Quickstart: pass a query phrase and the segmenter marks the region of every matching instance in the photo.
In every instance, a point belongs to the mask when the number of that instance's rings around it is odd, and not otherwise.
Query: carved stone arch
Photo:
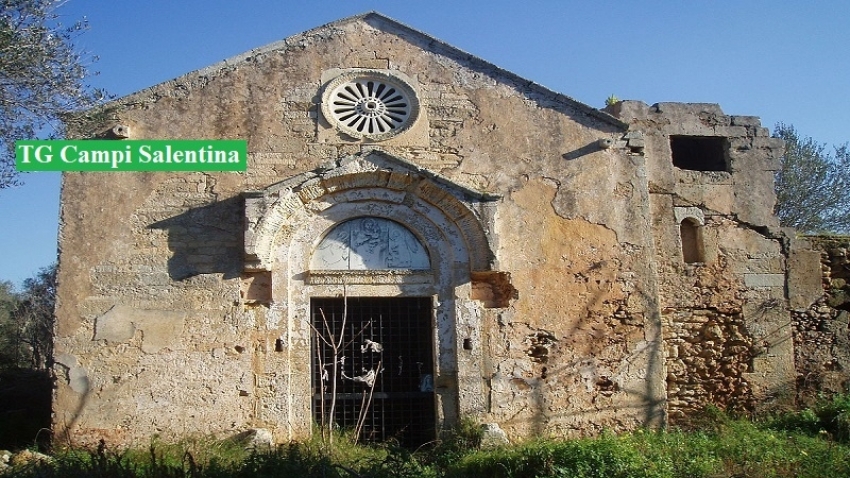
[[[504,307],[490,298],[476,298],[476,294],[497,289],[508,275],[493,271],[495,248],[487,232],[491,227],[496,198],[474,192],[398,158],[372,152],[338,160],[333,167],[302,174],[268,187],[264,191],[245,193],[245,265],[247,271],[270,271],[271,287],[269,322],[280,330],[280,343],[285,344],[286,360],[277,366],[288,388],[278,403],[286,403],[288,422],[294,437],[311,430],[310,397],[310,363],[304,359],[311,355],[310,330],[311,299],[333,297],[427,297],[432,302],[434,377],[440,385],[435,390],[438,426],[452,423],[462,415],[480,412],[480,403],[461,400],[461,390],[483,394],[480,373],[482,356],[479,347],[467,348],[465,344],[480,336],[479,307]],[[406,228],[428,251],[431,269],[411,271],[324,271],[311,269],[311,257],[326,233],[346,221],[364,216],[391,220]]]
[[[444,223],[444,228],[433,222],[427,217],[403,204],[368,202],[364,203],[343,202],[331,205],[321,211],[316,212],[303,226],[286,237],[278,238],[276,250],[277,263],[272,266],[276,269],[287,268],[290,274],[301,273],[315,276],[318,272],[310,270],[310,262],[314,251],[326,233],[336,226],[349,220],[361,217],[374,217],[392,220],[407,228],[427,250],[431,261],[431,268],[427,272],[434,283],[452,284],[469,280],[468,269],[469,265],[467,251],[458,251],[452,243],[452,238],[459,236],[459,231],[450,223]]]
[[[491,270],[493,263],[493,253],[480,219],[469,207],[448,191],[427,177],[413,173],[403,174],[385,171],[375,171],[329,177],[322,182],[322,188],[313,191],[320,194],[315,199],[337,203],[348,201],[378,200],[386,196],[384,191],[392,191],[397,193],[393,199],[401,202],[435,220],[437,219],[430,209],[437,211],[443,216],[443,223],[454,223],[459,233],[458,239],[462,242],[469,254],[470,270],[475,271]]]
[[[429,251],[430,257],[450,255],[453,265],[464,267],[468,270],[474,269],[471,252],[460,225],[438,208],[416,196],[396,194],[390,199],[385,191],[378,188],[364,188],[352,193],[348,191],[339,191],[325,195],[322,199],[328,210],[336,209],[349,211],[350,217],[365,216],[375,216],[398,221],[413,232]],[[341,215],[338,220],[344,220]]]
[[[419,171],[411,171],[378,169],[374,167],[363,169],[341,167],[326,171],[321,175],[309,173],[284,181],[286,187],[270,186],[265,192],[245,193],[246,203],[245,260],[247,270],[270,270],[277,243],[285,242],[295,227],[309,220],[317,212],[338,203],[403,204],[440,224],[457,230],[456,242],[452,243],[457,254],[463,248],[469,256],[469,272],[491,271],[494,264],[494,249],[482,223],[492,197],[487,197],[453,184],[437,176]],[[467,204],[462,202],[456,195],[471,197]]]

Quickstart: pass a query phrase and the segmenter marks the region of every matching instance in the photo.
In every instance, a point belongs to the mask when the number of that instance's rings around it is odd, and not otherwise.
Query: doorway
[[[396,440],[404,446],[415,447],[435,439],[434,351],[432,315],[432,301],[430,297],[351,297],[345,298],[311,298],[312,402],[313,416],[317,423],[353,431],[360,428],[360,440],[376,442]],[[335,353],[333,343],[340,344]],[[334,411],[332,420],[329,413],[332,407]]]

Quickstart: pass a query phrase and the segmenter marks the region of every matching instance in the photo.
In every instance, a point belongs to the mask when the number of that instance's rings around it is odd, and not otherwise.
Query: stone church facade
[[[229,435],[251,428],[268,428],[279,441],[307,437],[335,399],[336,423],[353,427],[367,398],[364,434],[423,443],[464,417],[500,426],[513,439],[542,435],[567,436],[666,424],[710,403],[751,412],[793,400],[795,375],[787,267],[790,241],[773,217],[773,173],[783,146],[752,116],[728,116],[715,104],[621,102],[600,111],[520,77],[374,12],[335,22],[122,98],[74,120],[76,136],[142,139],[247,139],[249,163],[246,173],[66,173],[63,180],[55,357],[54,435],[76,442],[144,443],[155,434],[167,439],[193,434]]]

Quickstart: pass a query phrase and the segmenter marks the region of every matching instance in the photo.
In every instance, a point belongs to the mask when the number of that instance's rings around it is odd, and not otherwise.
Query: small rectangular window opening
[[[675,136],[670,136],[670,141],[672,156],[672,161],[675,166],[681,169],[697,171],[730,171],[727,152],[729,148],[728,139],[724,137],[694,136]]]

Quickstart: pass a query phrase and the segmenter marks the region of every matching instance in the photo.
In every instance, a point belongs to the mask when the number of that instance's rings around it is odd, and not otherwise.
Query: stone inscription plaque
[[[316,270],[384,270],[395,269],[426,270],[430,269],[430,262],[427,252],[419,240],[406,228],[400,224],[387,219],[372,217],[364,217],[347,221],[334,227],[320,243],[312,258],[311,269]]]

